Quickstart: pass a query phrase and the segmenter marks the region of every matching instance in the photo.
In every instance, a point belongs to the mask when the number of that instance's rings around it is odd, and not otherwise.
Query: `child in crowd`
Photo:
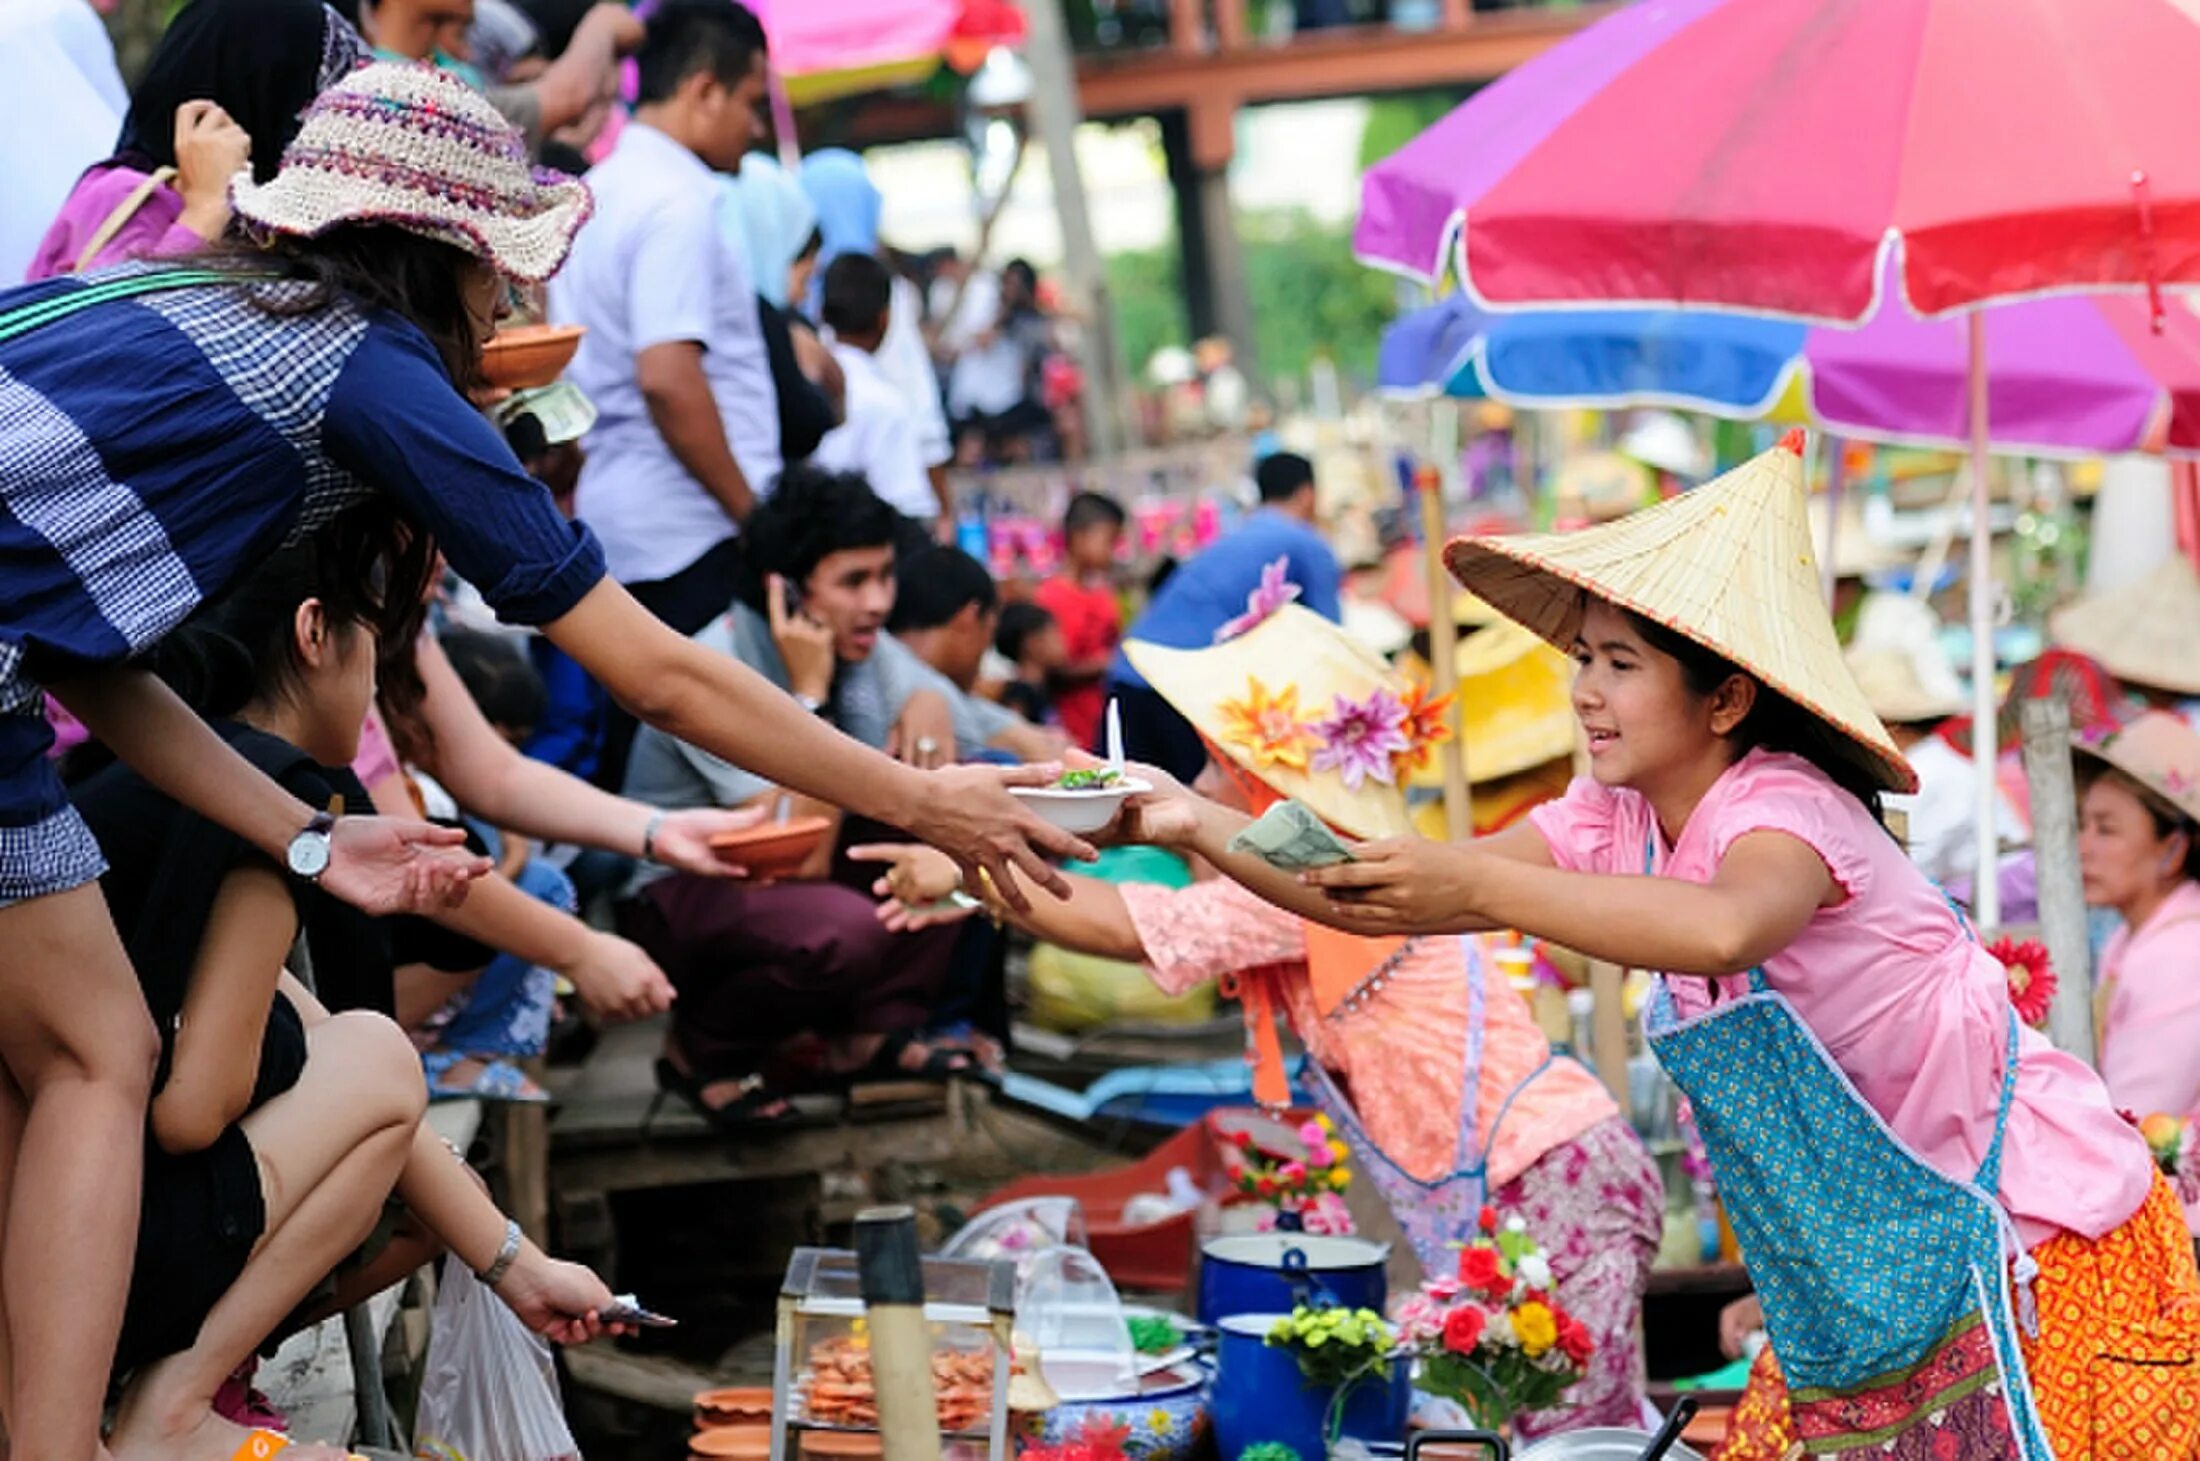
[[[1015,677],[1002,689],[1001,702],[1037,726],[1058,726],[1060,722],[1049,687],[1053,678],[1067,661],[1067,649],[1060,625],[1047,609],[1029,601],[1003,605],[996,633],[996,651],[1015,666]]]
[[[1105,699],[1102,681],[1122,639],[1123,619],[1114,583],[1114,568],[1128,522],[1123,507],[1110,497],[1083,491],[1072,497],[1064,516],[1066,571],[1040,585],[1035,601],[1057,620],[1067,656],[1053,676],[1054,700],[1061,724],[1076,745],[1092,749],[1098,741]]]
[[[546,711],[547,695],[542,677],[529,661],[519,642],[509,636],[475,631],[447,631],[439,637],[443,652],[474,702],[501,738],[516,748],[523,748],[534,734]]]
[[[930,479],[917,436],[916,420],[905,398],[876,359],[890,327],[892,279],[884,264],[871,254],[848,253],[835,258],[824,272],[821,314],[832,335],[831,350],[845,380],[843,423],[827,432],[811,458],[822,469],[860,474],[882,500],[913,521],[930,525],[942,518],[945,502]]]

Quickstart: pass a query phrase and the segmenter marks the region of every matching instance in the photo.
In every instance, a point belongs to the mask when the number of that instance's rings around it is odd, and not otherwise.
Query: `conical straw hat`
[[[1124,645],[1128,659],[1153,688],[1213,746],[1282,796],[1298,799],[1327,822],[1355,837],[1378,838],[1409,834],[1404,787],[1414,769],[1432,757],[1446,718],[1385,662],[1334,624],[1295,604],[1287,604],[1235,638],[1203,649],[1174,649],[1134,639]],[[1349,761],[1352,777],[1335,765],[1353,737],[1373,729],[1367,756]]]
[[[2191,821],[2200,822],[2200,734],[2174,713],[2151,710],[2120,730],[2094,741],[2074,745],[2077,756],[2106,764],[2136,781],[2164,808]]]
[[[1446,563],[1463,586],[1561,649],[1571,649],[1588,594],[1650,619],[1730,660],[1812,715],[1830,732],[1828,751],[1854,763],[1884,789],[1914,791],[1917,780],[1850,674],[1826,607],[1808,527],[1800,457],[1801,433],[1702,487],[1614,522],[1571,533],[1456,540],[1447,548]]]
[[[2189,557],[2179,552],[2135,583],[2092,594],[2055,613],[2049,622],[2054,641],[2092,657],[2120,680],[2186,695],[2200,694],[2200,577]]]

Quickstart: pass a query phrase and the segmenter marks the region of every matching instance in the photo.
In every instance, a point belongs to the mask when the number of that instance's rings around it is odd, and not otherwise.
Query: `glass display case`
[[[878,1454],[858,1438],[878,1436],[879,1424],[867,1325],[855,1253],[843,1250],[801,1248],[791,1256],[777,1306],[772,1461],[822,1461]],[[922,1260],[924,1303],[943,1456],[955,1461],[1009,1461],[1008,1402],[1016,1286],[1015,1264],[932,1257]]]

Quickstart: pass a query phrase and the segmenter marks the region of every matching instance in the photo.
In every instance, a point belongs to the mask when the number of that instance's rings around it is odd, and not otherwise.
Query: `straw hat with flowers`
[[[560,267],[593,204],[584,183],[531,165],[524,139],[484,98],[458,79],[429,65],[379,62],[360,69],[323,92],[310,107],[274,178],[261,185],[242,173],[232,184],[232,205],[245,228],[267,235],[314,237],[346,224],[384,224],[455,245],[490,264],[510,280],[543,282]]]
[[[2087,596],[2052,615],[2050,630],[2055,642],[2095,659],[2120,680],[2185,695],[2200,695],[2200,576],[2190,558],[2178,552],[2137,582]]]
[[[1614,522],[1572,533],[1457,540],[1447,548],[1446,561],[1458,581],[1503,613],[1561,649],[1571,648],[1590,595],[1656,622],[1734,663],[1812,716],[1828,731],[1828,752],[1851,762],[1886,790],[1912,791],[1917,781],[1846,665],[1823,596],[1806,518],[1800,431],[1778,446],[1703,486]]]
[[[2200,823],[2200,734],[2176,714],[2154,710],[2140,716],[2125,727],[2096,740],[2080,743],[2073,748],[2078,756],[2124,773],[2166,811],[2193,823]]]
[[[1281,796],[1294,798],[1342,831],[1362,839],[1405,835],[1410,828],[1403,788],[1416,770],[1433,761],[1436,746],[1449,737],[1447,705],[1400,678],[1387,663],[1332,623],[1295,604],[1286,603],[1263,614],[1226,641],[1201,649],[1182,651],[1132,639],[1125,653],[1151,686],[1196,728],[1212,747]]]

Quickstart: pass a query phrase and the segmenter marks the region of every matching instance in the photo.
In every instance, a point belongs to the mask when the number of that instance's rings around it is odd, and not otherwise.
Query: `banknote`
[[[1354,860],[1348,846],[1304,805],[1292,799],[1280,802],[1234,837],[1228,845],[1229,852],[1253,855],[1277,868],[1295,872]]]

